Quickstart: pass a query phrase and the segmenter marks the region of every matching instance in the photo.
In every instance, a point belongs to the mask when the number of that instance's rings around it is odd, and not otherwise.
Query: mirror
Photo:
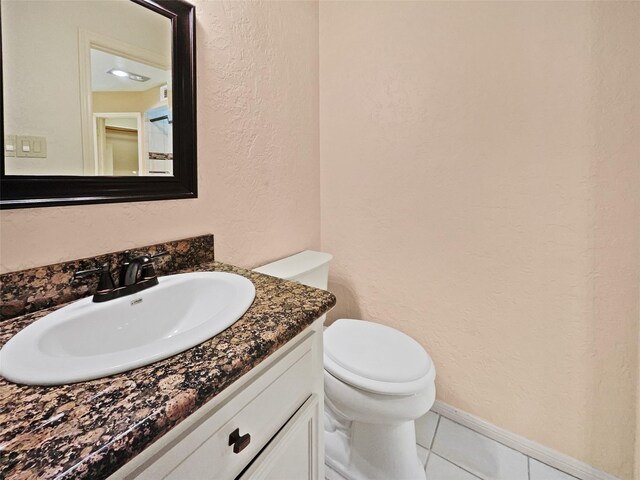
[[[0,5],[2,48],[3,159],[1,175],[0,206],[5,208],[196,197],[195,122],[195,12],[193,6],[181,0],[1,0]]]

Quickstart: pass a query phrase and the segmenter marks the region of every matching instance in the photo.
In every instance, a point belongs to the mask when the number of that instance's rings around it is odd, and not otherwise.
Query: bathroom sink
[[[237,321],[251,305],[255,296],[255,286],[246,278],[232,273],[216,272],[180,274],[159,278],[159,284],[142,292],[102,303],[94,303],[90,297],[79,300],[48,315],[30,325],[9,340],[0,351],[0,374],[9,380],[17,383],[39,385],[59,385],[104,377],[153,363],[184,351],[213,337]]]

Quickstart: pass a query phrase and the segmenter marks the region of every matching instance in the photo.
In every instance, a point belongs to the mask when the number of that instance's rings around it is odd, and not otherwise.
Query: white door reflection
[[[94,148],[95,159],[98,175],[121,176],[137,176],[144,171],[145,148],[141,133],[141,114],[137,112],[124,112],[122,113],[100,113],[94,114],[94,137],[95,141]]]
[[[173,175],[171,91],[171,71],[95,48],[91,48],[91,92],[94,123],[93,139],[94,143],[94,167],[97,175],[122,176],[157,175]]]

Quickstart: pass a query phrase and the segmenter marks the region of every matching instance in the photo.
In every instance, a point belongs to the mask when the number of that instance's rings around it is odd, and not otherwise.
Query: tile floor
[[[425,466],[427,480],[576,480],[574,477],[531,458],[433,412],[430,412],[416,422],[416,433],[419,457]],[[326,466],[326,480],[343,480],[342,476]]]

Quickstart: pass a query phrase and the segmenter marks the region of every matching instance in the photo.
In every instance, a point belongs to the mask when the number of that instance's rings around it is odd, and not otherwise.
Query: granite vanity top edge
[[[56,387],[39,387],[15,385],[0,377],[0,479],[102,479],[107,477],[285,344],[315,320],[334,306],[337,299],[331,293],[218,262],[212,261],[174,272],[181,273],[196,271],[226,271],[249,277],[256,287],[256,297],[251,307],[236,323],[213,338],[182,353],[148,366],[102,379]],[[59,305],[0,323],[0,346],[21,329],[63,305]]]

